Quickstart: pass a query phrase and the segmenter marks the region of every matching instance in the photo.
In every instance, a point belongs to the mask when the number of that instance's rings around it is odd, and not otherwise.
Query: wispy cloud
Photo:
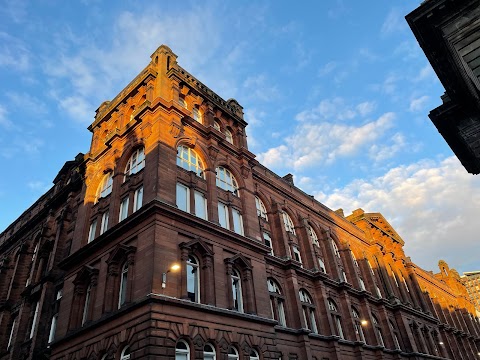
[[[412,99],[410,103],[409,110],[412,112],[418,112],[422,111],[425,107],[430,97],[426,95],[420,97]]]
[[[1,105],[0,106],[0,126],[1,126],[5,129],[9,129],[13,128],[13,123],[8,119],[7,115],[7,111],[5,107]]]
[[[8,34],[4,32],[0,32],[0,67],[7,67],[16,70],[20,71],[24,71],[30,68],[30,53],[27,47],[23,41]]]
[[[389,12],[381,27],[381,33],[384,37],[393,33],[405,31],[407,27],[403,12],[398,8],[392,8]]]
[[[336,62],[332,61],[327,63],[319,69],[318,74],[321,77],[323,77],[327,75],[332,73],[337,67],[338,66]]]

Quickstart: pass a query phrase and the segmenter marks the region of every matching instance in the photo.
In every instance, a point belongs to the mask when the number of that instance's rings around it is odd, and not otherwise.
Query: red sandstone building
[[[480,323],[457,272],[441,261],[439,275],[419,269],[403,252],[404,242],[381,214],[356,211],[346,218],[341,211],[334,212],[294,186],[291,176],[281,178],[260,164],[248,149],[242,108],[234,99],[224,100],[178,65],[176,56],[167,46],[158,47],[148,65],[119,95],[101,105],[89,130],[93,133],[90,151],[65,164],[54,181],[54,186],[0,235],[0,359],[52,359],[56,360],[111,359],[331,360],[336,359],[475,359],[479,351]]]

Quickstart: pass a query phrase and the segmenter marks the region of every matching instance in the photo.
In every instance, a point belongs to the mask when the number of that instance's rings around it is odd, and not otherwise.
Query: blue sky
[[[3,174],[0,178],[0,229],[4,229],[48,189],[63,163],[89,148],[90,134],[86,128],[93,120],[94,112],[102,101],[113,98],[149,61],[151,53],[161,44],[167,44],[178,56],[178,63],[224,98],[235,98],[244,106],[249,146],[260,161],[280,175],[293,172],[296,185],[333,209],[343,208],[346,214],[359,207],[368,212],[382,212],[406,242],[405,250],[419,266],[436,271],[438,259],[443,259],[460,271],[480,270],[477,212],[480,201],[480,177],[467,174],[427,117],[429,110],[439,105],[443,89],[404,20],[404,16],[421,2],[407,0],[403,2],[343,0],[306,1],[296,4],[284,1],[156,1],[76,1],[45,0],[39,1],[0,1],[0,164]]]

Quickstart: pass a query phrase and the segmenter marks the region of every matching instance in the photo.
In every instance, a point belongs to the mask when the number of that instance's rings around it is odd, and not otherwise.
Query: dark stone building
[[[118,96],[101,104],[90,128],[92,139],[90,151],[65,164],[54,181],[54,186],[0,235],[0,359],[53,359],[57,360],[108,359],[218,359],[225,360],[430,359],[434,358],[473,359],[479,350],[480,323],[458,274],[441,261],[439,275],[419,269],[403,252],[404,242],[382,215],[358,210],[346,218],[341,211],[334,212],[294,186],[292,175],[281,178],[255,160],[255,155],[248,150],[242,107],[233,99],[225,101],[177,64],[176,55],[164,44],[155,51],[149,64]]]
[[[429,117],[468,172],[475,174],[480,174],[480,4],[478,0],[426,0],[418,8],[406,16],[407,21],[429,61],[446,91],[442,98],[443,104],[430,112]]]

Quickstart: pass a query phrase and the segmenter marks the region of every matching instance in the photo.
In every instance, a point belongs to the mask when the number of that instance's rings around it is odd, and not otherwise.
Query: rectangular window
[[[344,339],[343,328],[342,330],[341,320],[339,316],[334,316],[334,319],[337,327],[338,335],[340,338]]]
[[[138,210],[142,207],[143,203],[143,186],[142,186],[135,191],[134,196],[134,205],[133,210],[134,212]]]
[[[297,246],[293,246],[294,261],[295,260],[301,263],[302,263],[301,255],[300,252],[299,248]]]
[[[179,183],[177,183],[176,190],[176,203],[178,208],[183,211],[188,212],[190,211],[189,190],[189,188]]]
[[[229,229],[229,219],[228,206],[220,202],[218,204],[218,212],[219,222],[222,227]]]
[[[14,331],[15,331],[16,319],[17,318],[15,318],[12,323],[10,331],[10,334],[8,340],[7,346],[7,350],[9,349],[12,343]]]
[[[269,234],[265,232],[263,232],[264,244],[270,248],[270,255],[274,255],[274,251],[273,250],[271,238]]]
[[[53,341],[55,337],[56,326],[57,324],[58,314],[54,314],[52,318],[50,330],[48,342],[49,343],[53,342]]]
[[[39,302],[36,302],[35,307],[34,313],[33,314],[33,318],[31,323],[31,327],[29,337],[29,339],[32,339],[35,332],[36,325],[38,316],[39,306]]]
[[[108,230],[108,226],[109,216],[108,210],[102,214],[101,224],[100,235],[107,231]]]
[[[88,243],[94,240],[96,235],[96,230],[97,222],[96,218],[90,225],[88,239]]]
[[[236,209],[232,209],[233,221],[234,228],[233,230],[237,233],[241,235],[244,235],[243,222],[242,216],[238,210]]]
[[[194,194],[195,206],[195,215],[200,218],[207,220],[207,201],[203,193],[197,191],[196,190]]]
[[[286,325],[286,319],[284,306],[283,301],[278,301],[278,314],[279,318],[278,320],[280,325],[285,327]]]
[[[125,197],[121,202],[120,207],[119,218],[119,222],[127,218],[128,214],[129,197]]]

